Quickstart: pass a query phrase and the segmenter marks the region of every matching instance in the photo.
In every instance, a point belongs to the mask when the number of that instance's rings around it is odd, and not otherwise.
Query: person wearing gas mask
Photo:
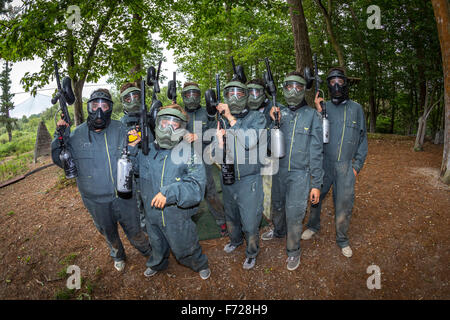
[[[341,249],[343,256],[350,258],[353,253],[349,243],[348,233],[354,198],[354,187],[357,175],[363,167],[368,150],[365,116],[361,105],[349,99],[348,94],[349,86],[347,77],[343,68],[332,68],[328,74],[327,83],[332,100],[326,102],[326,108],[330,124],[329,133],[329,143],[324,144],[324,162],[323,166],[325,174],[318,205],[311,207],[307,228],[302,235],[302,240],[308,240],[320,230],[320,219],[321,205],[331,186],[333,186],[333,199],[335,210],[336,243]],[[315,104],[318,111],[322,111],[320,104],[323,99],[316,95]]]
[[[230,253],[243,243],[243,232],[245,235],[246,245],[246,258],[243,265],[244,270],[254,268],[259,250],[259,226],[261,221],[263,208],[263,197],[262,178],[260,174],[261,165],[257,159],[251,159],[250,154],[256,154],[261,133],[265,129],[266,119],[262,113],[249,109],[247,105],[248,95],[248,89],[246,85],[238,81],[231,80],[224,88],[224,97],[225,103],[218,103],[217,110],[224,119],[226,129],[219,129],[219,122],[217,126],[216,141],[217,147],[223,149],[223,138],[225,134],[227,154],[233,154],[235,183],[229,185],[225,184],[222,176],[221,181],[226,221],[230,241],[224,248],[225,253]]]
[[[118,120],[110,120],[113,108],[113,102],[108,89],[98,89],[92,93],[87,103],[88,118],[71,133],[68,127],[65,132],[68,143],[68,147],[72,154],[78,171],[77,184],[83,202],[93,219],[95,225],[99,232],[103,235],[110,250],[110,254],[114,261],[114,267],[121,272],[125,266],[126,255],[118,231],[118,223],[120,224],[131,244],[144,256],[150,256],[151,250],[147,237],[140,227],[139,215],[135,198],[123,199],[118,196],[115,183],[117,175],[117,162],[121,155],[121,151],[126,141],[126,129]],[[60,148],[56,137],[52,142],[51,148],[52,152],[52,159],[55,164],[61,167],[63,166],[59,158]],[[63,119],[58,121],[57,126],[69,126]]]
[[[153,253],[147,262],[147,268],[143,274],[147,277],[153,276],[158,272],[168,268],[170,249],[178,262],[199,273],[200,277],[205,280],[209,278],[211,272],[208,266],[208,260],[199,243],[196,226],[191,217],[196,213],[205,193],[206,177],[204,165],[199,155],[192,151],[183,138],[187,132],[186,128],[188,120],[186,112],[178,105],[171,105],[162,108],[157,114],[155,130],[155,141],[150,144],[148,156],[139,151],[134,147],[141,140],[134,129],[129,134],[138,137],[136,141],[129,144],[133,162],[133,170],[139,172],[143,202],[146,219],[146,227]],[[180,149],[184,152],[180,160]],[[186,146],[179,148],[182,143]]]
[[[273,205],[274,209],[272,221],[274,225],[273,229],[268,231],[261,236],[263,240],[286,237],[287,269],[291,271],[297,269],[300,263],[301,249],[300,242],[302,231],[302,222],[305,216],[309,199],[313,204],[318,202],[323,178],[322,162],[323,140],[322,125],[319,113],[314,109],[308,106],[305,97],[305,90],[306,82],[301,73],[295,71],[286,75],[283,84],[283,94],[288,107],[273,107],[270,113],[272,119],[275,120],[275,111],[280,115],[280,128],[284,134],[286,155],[279,160],[279,171],[274,177],[279,188],[279,197],[275,198]]]
[[[266,123],[265,127],[267,130],[267,136],[268,146],[270,146],[270,141],[271,137],[270,133],[270,129],[272,122],[270,115],[270,111],[272,107],[272,100],[267,98],[265,91],[265,86],[262,79],[255,78],[248,82],[247,85],[249,92],[248,102],[247,102],[249,109],[261,112],[266,117]],[[271,204],[279,195],[279,189],[277,183],[272,174],[266,174],[262,176],[263,181],[264,201],[264,215],[270,220],[272,217],[273,207]],[[273,171],[273,163],[270,162],[266,164]],[[268,156],[270,156],[270,147],[268,150]],[[282,105],[277,102],[278,107]]]
[[[197,140],[202,138],[204,132],[214,126],[214,120],[210,119],[208,116],[205,108],[201,107],[200,103],[201,97],[201,92],[197,83],[191,82],[186,82],[183,87],[181,95],[183,100],[184,106],[189,118],[186,129],[190,132],[183,137],[188,143],[192,143]],[[209,209],[219,227],[222,236],[227,236],[227,230],[223,205],[217,193],[212,171],[213,169],[212,165],[205,164],[206,174],[207,178],[205,199]],[[210,143],[204,140],[202,143],[202,150]],[[199,137],[199,133],[203,134]]]
[[[120,87],[120,98],[123,108],[124,115],[119,121],[127,128],[127,132],[131,130],[136,128],[139,124],[140,119],[139,114],[141,106],[141,91],[135,83],[126,83]],[[132,185],[134,185],[133,191],[137,202],[137,206],[139,211],[141,224],[142,229],[145,231],[145,218],[139,184],[139,178],[137,175],[133,175],[133,180]],[[153,141],[154,139],[152,134],[149,130],[149,141]]]

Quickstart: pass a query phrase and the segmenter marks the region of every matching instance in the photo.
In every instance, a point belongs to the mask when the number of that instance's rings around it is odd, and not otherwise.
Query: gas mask
[[[141,93],[140,89],[135,87],[130,87],[121,93],[120,96],[124,111],[124,113],[135,112],[139,112],[141,105],[141,96],[140,98]]]
[[[257,84],[252,83],[247,86],[248,90],[248,99],[247,103],[250,110],[255,110],[259,109],[266,98],[264,90],[264,87]]]
[[[332,104],[338,105],[344,101],[348,99],[348,80],[344,73],[340,70],[332,70],[329,74],[327,78],[327,83],[331,97]]]
[[[90,130],[101,130],[107,128],[110,123],[113,106],[113,103],[109,94],[99,91],[97,91],[92,93],[90,98],[87,103],[87,109],[88,113],[87,124]]]
[[[236,115],[241,114],[247,107],[248,94],[248,90],[246,85],[238,81],[231,81],[225,86],[224,91],[224,97],[225,103],[227,103],[229,107],[231,114]]]
[[[156,141],[159,146],[164,149],[171,149],[177,145],[188,131],[186,129],[187,122],[187,118],[181,111],[172,108],[162,109],[159,113],[158,111],[156,122],[155,133]]]
[[[284,97],[288,106],[296,106],[300,104],[304,99],[305,93],[305,89],[306,81],[301,77],[296,75],[292,75],[285,78],[283,84],[283,91]]]
[[[197,86],[191,85],[184,87],[181,93],[184,105],[188,112],[189,111],[193,111],[199,108],[200,106],[201,95],[200,90]]]

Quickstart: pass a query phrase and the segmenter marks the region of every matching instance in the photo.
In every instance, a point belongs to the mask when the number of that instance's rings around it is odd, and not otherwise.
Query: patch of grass
[[[60,270],[57,274],[58,278],[62,279],[66,277],[67,275],[67,267],[64,267],[64,268]]]
[[[80,253],[73,252],[75,253],[71,253],[62,259],[59,263],[62,265],[67,265],[65,266],[72,264],[75,260],[79,254]]]
[[[33,153],[27,153],[29,154],[18,155],[13,159],[7,160],[0,164],[0,181],[5,181],[10,179],[14,177],[25,173],[29,170],[29,166],[33,160]]]
[[[15,214],[14,211],[11,211],[7,213],[7,216],[13,216]]]
[[[55,299],[58,300],[68,300],[73,298],[75,293],[75,289],[73,289],[63,288],[55,293]]]
[[[416,137],[392,134],[374,133],[369,133],[368,131],[367,135],[368,139],[383,140],[392,140],[399,141],[410,140],[414,140],[415,138]]]
[[[70,186],[76,186],[76,179],[66,179],[64,171],[62,169],[59,174],[58,179],[55,185],[55,188],[58,190],[64,189]]]

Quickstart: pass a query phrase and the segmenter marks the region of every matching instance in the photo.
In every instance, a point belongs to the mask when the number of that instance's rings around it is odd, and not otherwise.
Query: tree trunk
[[[296,70],[302,72],[305,66],[312,66],[312,56],[306,21],[301,0],[287,0],[288,6],[289,4],[289,9],[292,27],[294,39],[294,45],[296,57]]]
[[[84,121],[83,105],[82,96],[82,92],[84,84],[84,81],[72,81],[73,85],[73,89],[75,98],[74,107],[74,116],[75,126],[77,126],[83,123]]]
[[[390,130],[390,134],[393,134],[394,133],[395,117],[396,105],[392,105],[391,110],[391,115]]]
[[[338,62],[340,67],[345,67],[345,65],[344,56],[341,48],[337,40],[332,27],[331,16],[331,0],[328,0],[328,11],[322,3],[321,0],[315,0],[317,4],[320,8],[321,9],[324,16],[325,22],[326,22],[327,32],[330,38],[330,41],[336,53],[338,58]]]
[[[447,0],[431,0],[433,7],[437,26],[441,49],[444,79],[444,91],[445,113],[444,145],[444,149],[440,177],[445,184],[450,184],[450,66],[450,6]]]
[[[293,33],[296,63],[296,71],[303,72],[305,66],[312,66],[312,56],[310,43],[308,33],[306,21],[301,0],[287,0],[287,4],[288,2]],[[313,101],[314,99],[314,93],[312,89],[306,93],[305,99],[309,105],[314,105]]]

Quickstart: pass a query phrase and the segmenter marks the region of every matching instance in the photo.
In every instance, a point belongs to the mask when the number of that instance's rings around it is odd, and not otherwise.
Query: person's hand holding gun
[[[141,137],[136,129],[135,129],[128,131],[129,140],[127,141],[129,141],[128,145],[133,147],[137,145],[141,140]],[[130,140],[133,140],[131,143]],[[132,139],[129,139],[131,138],[132,136]]]
[[[281,121],[281,115],[280,108],[275,106],[273,106],[270,111],[269,113],[271,118],[271,119],[275,121],[276,120],[275,117],[275,112],[276,114],[277,112],[278,120]]]
[[[319,97],[319,90],[316,94],[314,102],[315,102],[315,106],[318,112],[321,113],[322,111],[321,102],[322,102],[325,100],[321,97]]]

